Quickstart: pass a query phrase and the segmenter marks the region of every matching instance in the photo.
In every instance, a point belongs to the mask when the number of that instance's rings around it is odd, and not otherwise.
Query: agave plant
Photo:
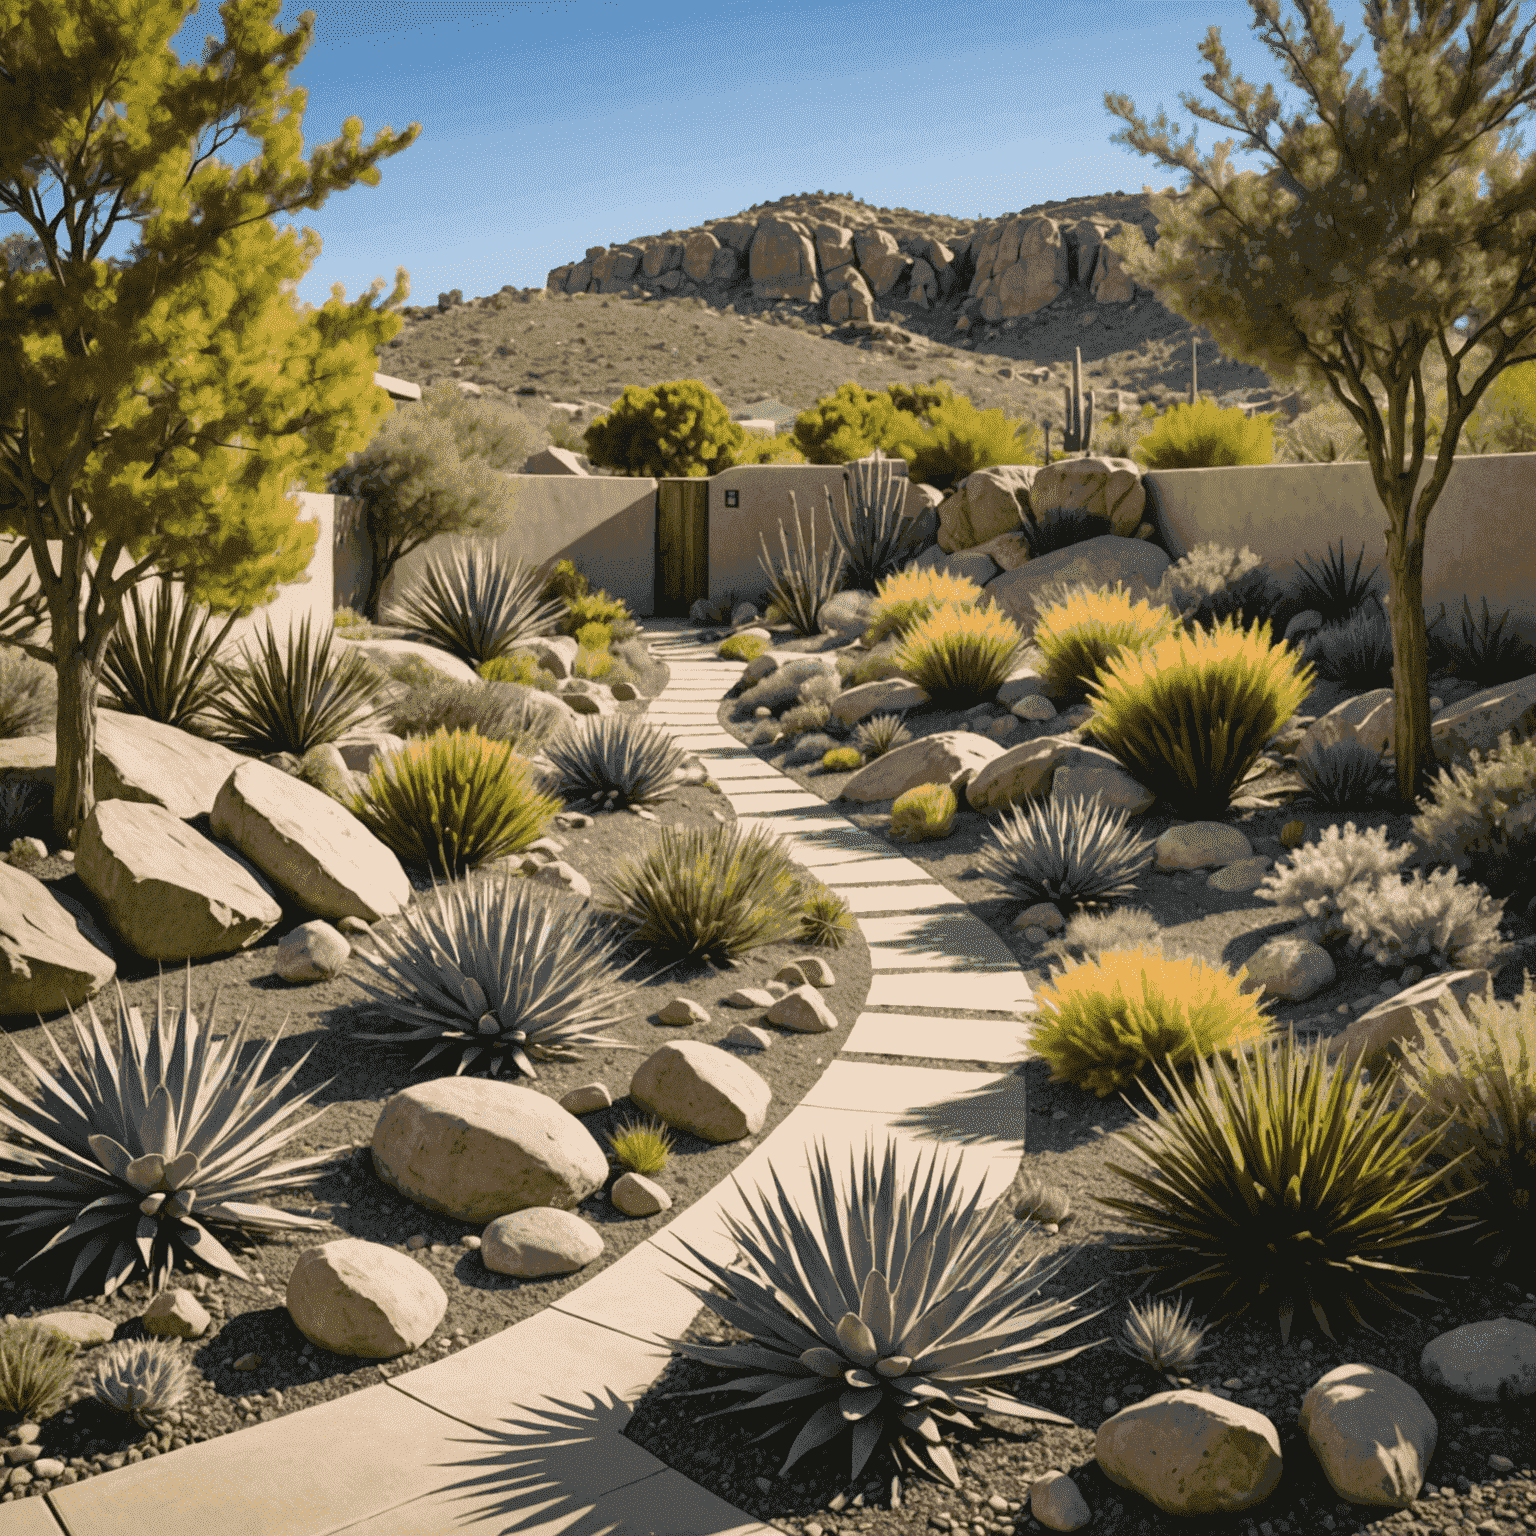
[[[997,1380],[1058,1366],[1104,1340],[1051,1351],[1046,1347],[1099,1314],[1073,1316],[1078,1299],[1033,1301],[1072,1258],[1012,1264],[1023,1235],[991,1224],[991,1210],[978,1216],[980,1189],[957,1211],[958,1170],[947,1171],[934,1197],[935,1150],[920,1197],[914,1201],[916,1178],[897,1174],[894,1140],[888,1139],[882,1168],[876,1177],[872,1143],[865,1148],[863,1178],[851,1156],[851,1204],[845,1204],[834,1184],[825,1142],[815,1148],[817,1231],[774,1174],[779,1209],[747,1207],[755,1232],[729,1212],[724,1217],[743,1256],[729,1266],[688,1249],[705,1269],[693,1269],[703,1284],[684,1283],[711,1310],[753,1338],[721,1347],[665,1340],[677,1354],[736,1373],[734,1380],[669,1396],[734,1391],[758,1395],[703,1417],[772,1408],[781,1418],[757,1440],[800,1426],[779,1474],[782,1478],[801,1457],[849,1431],[854,1479],[882,1446],[924,1475],[961,1485],[939,1424],[976,1428],[964,1409],[1060,1424],[1070,1421],[1000,1391]]]
[[[1481,624],[1474,624],[1468,599],[1463,596],[1462,643],[1449,640],[1446,644],[1456,675],[1485,687],[1519,679],[1536,671],[1536,651],[1518,635],[1502,633],[1510,615],[1507,609],[1492,626],[1486,596],[1482,600]],[[1442,602],[1440,618],[1436,622],[1444,621],[1445,607]]]
[[[1311,657],[1319,676],[1355,688],[1372,688],[1386,685],[1391,682],[1394,650],[1389,620],[1379,603],[1367,602],[1343,623],[1326,625],[1313,634],[1311,646]]]
[[[1304,558],[1297,562],[1300,575],[1294,594],[1297,601],[1321,614],[1325,624],[1345,622],[1372,593],[1378,566],[1362,581],[1359,573],[1365,550],[1363,544],[1352,574],[1345,571],[1344,543],[1341,538],[1336,561],[1330,546],[1327,566],[1315,566]]]
[[[505,653],[526,639],[551,633],[556,623],[570,611],[560,598],[544,599],[544,579],[538,567],[525,567],[521,561],[509,567],[491,543],[477,543],[454,547],[451,556],[428,562],[422,575],[422,590],[412,592],[391,607],[386,622],[405,629],[408,637],[436,646],[475,666]]]
[[[997,845],[981,849],[977,862],[983,873],[1026,902],[1053,901],[1072,910],[1097,905],[1134,892],[1137,878],[1153,863],[1154,840],[1126,833],[1127,813],[1109,808],[1101,799],[1076,796],[1070,800],[1011,807],[992,831]]]
[[[271,619],[267,619],[263,654],[256,660],[245,650],[246,666],[237,670],[213,661],[222,690],[208,699],[213,731],[226,746],[257,757],[287,751],[301,758],[314,746],[335,742],[360,723],[374,719],[387,690],[386,682],[358,651],[347,650],[333,661],[331,649],[335,631],[326,628],[312,652],[311,621],[306,615],[296,638],[290,628],[285,651],[280,651]]]
[[[1176,1307],[1166,1299],[1155,1299],[1143,1306],[1134,1303],[1130,1305],[1121,1346],[1127,1353],[1141,1359],[1153,1369],[1173,1377],[1191,1365],[1200,1354],[1207,1328],[1192,1321],[1187,1299]]]
[[[1369,805],[1393,792],[1393,771],[1378,753],[1352,736],[1344,736],[1331,743],[1313,742],[1296,754],[1295,769],[1316,802],[1327,809],[1342,810]]]
[[[779,527],[783,560],[781,570],[775,571],[764,535],[759,535],[762,548],[760,562],[769,580],[771,601],[803,636],[818,633],[818,617],[821,606],[840,590],[845,555],[840,547],[828,552],[825,558],[818,557],[813,517],[809,552],[792,490],[790,495],[796,530],[796,553],[791,556],[782,518]]]
[[[685,755],[669,734],[636,716],[586,716],[573,723],[545,747],[545,754],[558,776],[560,794],[569,802],[594,801],[615,795],[615,806],[652,805],[670,793]]]
[[[92,1369],[90,1383],[95,1399],[144,1428],[152,1427],[184,1399],[191,1382],[191,1372],[172,1342],[163,1339],[145,1340],[124,1339],[111,1344],[99,1356]]]
[[[854,734],[854,745],[867,757],[872,758],[880,756],[896,747],[912,740],[912,732],[905,726],[903,716],[899,714],[885,713],[871,716],[856,727]]]
[[[872,456],[854,464],[858,492],[850,497],[848,473],[843,474],[845,506],[841,516],[834,510],[829,489],[823,488],[836,539],[846,558],[851,588],[873,592],[880,581],[898,570],[916,551],[919,524],[901,517],[908,481],[895,479],[892,464],[877,446]]]
[[[65,1293],[66,1301],[94,1263],[105,1262],[104,1296],[141,1274],[155,1291],[164,1288],[179,1256],[245,1280],[249,1277],[215,1234],[219,1229],[320,1230],[326,1223],[248,1201],[257,1192],[305,1184],[309,1171],[348,1149],[341,1147],[270,1167],[277,1149],[320,1116],[324,1109],[278,1133],[277,1126],[329,1083],[322,1084],[278,1107],[277,1096],[308,1061],[309,1051],[259,1096],[255,1086],[282,1033],[273,1038],[243,1077],[234,1071],[245,1036],[245,1020],[218,1045],[200,1032],[192,1004],[189,961],[183,1008],[167,1018],[162,975],[155,1031],[148,1041],[137,1009],[127,1009],[118,986],[117,1034],[129,1040],[120,1065],[90,1002],[91,1035],[70,1008],[84,1071],[77,1074],[44,1028],[67,1082],[59,1084],[18,1045],[13,1046],[43,1088],[37,1104],[0,1076],[0,1119],[18,1138],[0,1145],[0,1223],[12,1239],[53,1228],[53,1237],[24,1263],[77,1243],[80,1249]],[[208,1007],[210,1030],[218,992]]]
[[[185,603],[178,616],[172,579],[162,578],[152,611],[146,617],[137,585],[128,594],[133,613],[131,630],[121,622],[110,638],[104,654],[102,676],[117,709],[182,729],[192,729],[195,721],[217,700],[222,683],[213,669],[215,657],[239,616],[232,611],[215,637],[205,638],[212,612],[205,608],[194,629],[194,606]]]
[[[374,936],[376,955],[360,949],[358,957],[372,976],[358,975],[357,984],[377,1005],[386,1033],[358,1033],[353,1038],[392,1043],[433,1042],[418,1063],[418,1071],[441,1053],[460,1052],[456,1076],[488,1057],[488,1075],[499,1076],[504,1063],[536,1080],[533,1060],[579,1061],[574,1045],[603,1045],[633,1050],[620,1040],[593,1033],[625,1016],[615,1010],[626,994],[615,984],[638,960],[615,972],[613,962],[622,944],[611,923],[561,892],[532,885],[504,871],[443,889],[434,886],[435,914],[418,905],[406,913],[396,929]]]

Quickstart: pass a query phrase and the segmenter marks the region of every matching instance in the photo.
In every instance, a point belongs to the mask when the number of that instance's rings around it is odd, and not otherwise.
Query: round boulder
[[[291,1273],[286,1292],[286,1307],[297,1328],[316,1346],[344,1356],[368,1359],[389,1359],[414,1350],[431,1336],[447,1310],[447,1296],[440,1284],[417,1260],[381,1244],[350,1238],[325,1243],[302,1252]]]
[[[486,1269],[524,1279],[569,1274],[580,1269],[603,1253],[604,1241],[599,1231],[572,1211],[533,1207],[499,1216],[484,1228],[480,1252]]]

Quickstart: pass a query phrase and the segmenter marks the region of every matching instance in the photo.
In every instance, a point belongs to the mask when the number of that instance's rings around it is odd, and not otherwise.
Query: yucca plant
[[[164,1339],[124,1339],[108,1345],[94,1362],[89,1383],[96,1400],[143,1428],[152,1428],[184,1399],[191,1384],[191,1372],[174,1343]]]
[[[886,713],[873,715],[858,725],[854,732],[853,743],[862,754],[871,759],[913,740],[912,732],[905,726],[902,715]]]
[[[1089,693],[1095,711],[1088,725],[1096,742],[1118,758],[1132,777],[1155,792],[1173,814],[1201,820],[1227,808],[1266,745],[1297,710],[1312,687],[1313,673],[1287,646],[1271,646],[1268,622],[1243,631],[1223,620],[1213,630],[1193,635],[1173,634],[1140,651],[1123,650],[1109,659]]]
[[[1096,680],[1108,658],[1124,648],[1138,650],[1176,631],[1179,622],[1167,608],[1143,600],[1134,604],[1119,582],[1112,590],[1076,586],[1059,601],[1041,610],[1032,640],[1045,657],[1044,690],[1054,696],[1080,695]]]
[[[1126,833],[1127,812],[1108,807],[1100,798],[1078,797],[1012,806],[991,829],[997,843],[980,851],[977,862],[982,873],[1028,904],[1051,901],[1070,911],[1102,904],[1135,891],[1137,878],[1149,868],[1154,858],[1154,840]]]
[[[24,1319],[0,1328],[0,1412],[35,1423],[48,1418],[67,1404],[74,1376],[78,1342],[57,1328]]]
[[[615,925],[569,894],[526,882],[506,870],[433,890],[434,910],[418,904],[388,931],[371,935],[377,953],[357,952],[368,974],[357,975],[357,984],[375,1003],[386,1033],[358,1033],[352,1038],[404,1044],[432,1042],[415,1069],[421,1070],[441,1053],[459,1052],[458,1075],[488,1059],[488,1076],[499,1076],[504,1065],[536,1080],[533,1060],[578,1061],[575,1045],[602,1045],[633,1050],[622,1041],[594,1033],[626,1016],[617,1009],[630,995],[616,984],[637,962],[615,969],[624,942]]]
[[[271,619],[267,620],[261,657],[254,658],[245,650],[245,666],[234,669],[214,660],[219,691],[208,699],[209,732],[232,749],[257,757],[287,751],[301,757],[316,745],[336,742],[359,724],[376,719],[387,690],[386,681],[357,651],[346,650],[332,659],[333,630],[323,630],[317,647],[312,648],[310,620],[306,615],[296,637],[290,627],[285,649],[280,651]]]
[[[856,927],[847,900],[827,887],[819,884],[804,902],[801,915],[801,937],[804,942],[824,947],[841,948]]]
[[[1313,798],[1322,808],[1343,810],[1370,806],[1395,793],[1395,778],[1392,767],[1374,750],[1352,736],[1345,736],[1329,744],[1312,743],[1296,753],[1295,768]]]
[[[476,865],[521,851],[544,834],[562,805],[558,798],[539,792],[529,764],[507,743],[491,741],[472,732],[439,730],[430,738],[409,740],[395,752],[377,755],[347,808],[401,859],[457,880]]]
[[[896,659],[901,670],[941,705],[966,705],[992,697],[1009,676],[1026,649],[1026,642],[1010,615],[992,607],[967,608],[946,605],[914,624],[906,633]]]
[[[758,827],[744,833],[738,824],[700,829],[662,828],[641,862],[624,864],[607,882],[611,892],[604,907],[621,917],[634,941],[675,957],[732,956],[754,946],[782,941],[797,930],[805,897],[803,879],[779,838]]]
[[[1340,539],[1336,560],[1330,545],[1327,566],[1315,565],[1304,557],[1297,562],[1300,575],[1292,593],[1303,609],[1313,609],[1321,614],[1325,625],[1342,623],[1351,617],[1372,593],[1378,566],[1362,581],[1359,574],[1365,550],[1363,544],[1352,573],[1345,572],[1344,540]]]
[[[118,986],[118,1061],[90,1001],[91,1034],[70,1009],[84,1071],[77,1072],[43,1028],[65,1079],[62,1085],[13,1041],[13,1047],[41,1086],[39,1101],[30,1100],[0,1076],[0,1120],[16,1134],[0,1148],[0,1226],[17,1247],[25,1234],[53,1231],[47,1243],[24,1263],[79,1245],[65,1300],[94,1265],[108,1297],[128,1280],[144,1275],[154,1292],[164,1287],[179,1257],[243,1279],[249,1278],[215,1233],[224,1230],[321,1230],[325,1222],[249,1202],[258,1192],[304,1185],[311,1171],[348,1148],[341,1147],[270,1167],[278,1148],[324,1113],[323,1109],[279,1133],[277,1126],[330,1083],[326,1082],[278,1106],[278,1094],[302,1070],[310,1051],[258,1095],[256,1085],[282,1031],[242,1076],[235,1071],[245,1036],[245,1021],[222,1043],[200,1033],[192,1002],[189,962],[183,1008],[167,1017],[163,974],[160,981],[155,1031],[147,1040],[138,1009],[128,1010]],[[211,1030],[217,991],[208,1009]]]
[[[825,1142],[815,1146],[815,1225],[774,1174],[779,1207],[746,1205],[754,1230],[728,1211],[724,1218],[742,1253],[729,1266],[689,1248],[700,1283],[683,1282],[707,1307],[752,1338],[724,1346],[664,1340],[677,1354],[733,1373],[734,1379],[668,1397],[731,1391],[757,1395],[704,1417],[772,1408],[777,1419],[757,1440],[798,1428],[779,1476],[807,1454],[849,1432],[852,1479],[885,1447],[895,1462],[959,1488],[959,1476],[939,1425],[977,1428],[964,1410],[1063,1424],[1068,1420],[1002,1392],[996,1382],[1063,1364],[1104,1340],[1051,1350],[1059,1338],[1100,1314],[1074,1315],[1082,1293],[1063,1301],[1036,1299],[1072,1258],[1013,1263],[1023,1235],[991,1223],[991,1211],[977,1215],[981,1191],[957,1209],[958,1170],[946,1172],[935,1195],[936,1150],[919,1195],[916,1176],[897,1174],[895,1140],[888,1138],[882,1169],[876,1174],[872,1143],[865,1148],[862,1182],[853,1157],[849,1200],[835,1187]]]
[[[1207,1327],[1191,1321],[1189,1301],[1185,1300],[1176,1307],[1170,1301],[1159,1298],[1142,1305],[1134,1302],[1130,1304],[1121,1346],[1125,1352],[1144,1361],[1151,1368],[1168,1376],[1171,1384],[1177,1385],[1177,1375],[1193,1364],[1202,1349]]]
[[[892,463],[877,445],[871,458],[859,460],[854,466],[857,489],[850,495],[849,473],[843,472],[844,506],[841,515],[834,510],[830,490],[823,486],[834,534],[847,562],[848,585],[857,590],[875,592],[880,581],[897,570],[916,550],[918,522],[902,518],[908,480],[895,478]]]
[[[538,569],[519,562],[509,565],[490,542],[454,546],[450,555],[428,561],[421,576],[421,587],[392,606],[385,622],[405,629],[407,637],[436,646],[474,666],[505,654],[525,639],[551,633],[557,621],[571,612],[563,600],[543,598],[544,579]],[[603,615],[582,614],[581,623]]]
[[[841,589],[844,558],[843,550],[835,546],[824,559],[817,554],[814,516],[812,520],[809,552],[792,490],[790,496],[795,518],[796,552],[791,556],[782,518],[778,524],[783,560],[779,570],[775,570],[764,536],[759,534],[762,550],[760,563],[768,578],[771,601],[802,636],[818,634],[818,617],[821,606]]]
[[[545,755],[558,777],[560,795],[570,803],[600,800],[614,794],[616,807],[656,804],[672,791],[685,756],[671,735],[638,716],[581,716],[546,745]]]
[[[639,1125],[630,1123],[622,1127],[618,1133],[609,1138],[614,1157],[621,1165],[643,1176],[659,1172],[665,1168],[672,1146],[672,1140],[662,1125]]]
[[[1352,617],[1340,624],[1325,625],[1311,636],[1311,657],[1318,674],[1324,678],[1353,688],[1364,689],[1387,686],[1392,679],[1393,643],[1389,620],[1379,604],[1372,601],[1363,604]]]
[[[1510,616],[1507,609],[1492,626],[1486,597],[1481,599],[1482,611],[1480,624],[1474,624],[1469,601],[1464,595],[1461,625],[1462,639],[1460,645],[1453,640],[1445,643],[1457,676],[1485,687],[1520,679],[1536,671],[1536,651],[1517,634],[1504,634],[1504,627]],[[1439,622],[1445,618],[1445,606],[1442,602]]]
[[[162,576],[152,611],[146,616],[137,585],[128,592],[134,623],[120,622],[107,643],[101,674],[117,709],[182,729],[191,729],[218,696],[222,683],[214,667],[216,655],[239,616],[232,611],[215,637],[206,638],[212,612],[205,607],[194,628],[194,607],[184,603],[178,615],[173,580]]]
[[[1391,1103],[1391,1078],[1366,1081],[1355,1066],[1329,1060],[1326,1041],[1299,1045],[1291,1032],[1235,1061],[1198,1060],[1191,1082],[1154,1065],[1165,1102],[1152,1116],[1133,1108],[1137,1123],[1113,1134],[1112,1143],[1136,1156],[1137,1166],[1107,1165],[1131,1185],[1134,1195],[1095,1197],[1142,1234],[1122,1250],[1144,1255],[1142,1271],[1162,1281],[1162,1293],[1181,1291],[1209,1302],[1206,1313],[1219,1323],[1255,1307],[1275,1307],[1283,1343],[1288,1340],[1296,1310],[1309,1311],[1327,1338],[1344,1316],[1369,1328],[1368,1314],[1383,1305],[1401,1311],[1403,1298],[1426,1298],[1425,1273],[1411,1261],[1413,1250],[1443,1237],[1450,1198],[1439,1191],[1441,1172],[1427,1166],[1440,1134]]]
[[[872,648],[888,636],[902,636],[917,622],[943,606],[975,606],[983,600],[983,590],[969,578],[926,567],[910,566],[883,579],[877,586],[874,614],[863,636],[864,646]]]
[[[1051,1082],[1065,1082],[1101,1097],[1130,1087],[1154,1062],[1177,1068],[1219,1052],[1239,1050],[1264,1039],[1268,1025],[1257,995],[1240,992],[1242,977],[1193,957],[1171,958],[1151,946],[1106,953],[1068,967],[1035,993],[1040,1009],[1029,1037],[1030,1048],[1051,1066]]]

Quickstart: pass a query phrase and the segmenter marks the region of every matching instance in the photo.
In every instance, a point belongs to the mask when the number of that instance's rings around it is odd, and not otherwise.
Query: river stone
[[[480,1253],[486,1269],[526,1280],[573,1273],[598,1257],[606,1246],[599,1230],[572,1211],[539,1206],[513,1211],[496,1218],[483,1229]]]
[[[1528,1398],[1536,1393],[1536,1329],[1526,1323],[1502,1317],[1468,1324],[1437,1336],[1426,1345],[1421,1355],[1421,1371],[1426,1381],[1473,1401],[1489,1403]]]
[[[715,1144],[738,1141],[761,1130],[772,1095],[768,1083],[746,1064],[717,1046],[687,1039],[662,1046],[640,1065],[630,1082],[629,1095],[639,1108],[657,1116],[669,1127],[691,1133]]]
[[[414,1350],[430,1337],[447,1310],[447,1295],[437,1280],[419,1261],[383,1244],[348,1237],[313,1247],[302,1252],[291,1270],[286,1292],[286,1307],[296,1327],[316,1347],[351,1358],[390,1359]]]
[[[1327,1373],[1308,1390],[1302,1402],[1298,1423],[1331,1486],[1342,1499],[1354,1504],[1393,1509],[1407,1508],[1417,1496],[1437,1443],[1438,1425],[1426,1402],[1410,1385],[1389,1371],[1364,1364],[1345,1364]]]

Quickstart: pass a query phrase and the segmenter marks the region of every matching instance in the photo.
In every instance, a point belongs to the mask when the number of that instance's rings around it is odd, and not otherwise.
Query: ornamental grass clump
[[[941,839],[950,835],[958,809],[958,802],[953,790],[946,784],[924,784],[908,790],[894,799],[891,815],[890,833],[893,838],[912,842]]]
[[[1014,1265],[1019,1245],[1027,1236],[978,1212],[981,1188],[959,1209],[956,1171],[947,1171],[934,1195],[935,1151],[919,1194],[918,1175],[897,1172],[895,1140],[888,1139],[882,1168],[876,1176],[872,1142],[865,1150],[862,1181],[854,1158],[846,1198],[834,1182],[825,1143],[814,1147],[814,1211],[790,1196],[775,1173],[777,1209],[765,1193],[761,1209],[743,1192],[751,1228],[728,1210],[724,1218],[742,1253],[729,1265],[688,1248],[700,1283],[683,1282],[710,1310],[751,1336],[747,1342],[721,1346],[666,1339],[673,1352],[731,1373],[731,1379],[668,1397],[733,1392],[755,1395],[703,1417],[766,1410],[778,1421],[757,1437],[795,1432],[780,1477],[811,1451],[849,1436],[850,1476],[856,1480],[877,1453],[889,1455],[897,1472],[907,1466],[959,1489],[960,1478],[940,1425],[976,1429],[966,1410],[1060,1424],[1070,1421],[1002,1392],[998,1382],[1063,1364],[1104,1340],[1052,1350],[1057,1339],[1100,1314],[1074,1316],[1081,1294],[1062,1301],[1040,1298],[1073,1256]]]
[[[1113,590],[1097,590],[1081,585],[1068,589],[1059,601],[1041,608],[1032,639],[1046,660],[1042,676],[1045,692],[1055,697],[1080,695],[1096,680],[1108,659],[1124,649],[1140,650],[1179,628],[1178,619],[1166,608],[1143,600],[1132,605],[1129,595],[1118,582]]]
[[[822,947],[841,948],[853,932],[855,925],[849,905],[845,899],[819,882],[802,906],[800,938],[804,942]]]
[[[637,1174],[646,1175],[661,1172],[666,1166],[673,1143],[664,1126],[628,1123],[609,1138],[615,1160],[624,1167]]]
[[[968,705],[992,698],[1027,649],[1026,642],[1012,618],[999,609],[943,606],[914,624],[906,633],[896,659],[902,672],[926,691],[940,706]]]
[[[1201,820],[1228,808],[1265,746],[1300,707],[1312,685],[1312,673],[1287,646],[1272,646],[1267,622],[1243,632],[1225,619],[1208,632],[1171,634],[1140,651],[1122,650],[1108,659],[1088,694],[1095,709],[1089,724],[1094,740],[1120,760],[1127,772],[1159,797],[1173,814]]]
[[[1111,1092],[1126,1090],[1153,1064],[1176,1069],[1219,1052],[1239,1051],[1264,1039],[1269,1025],[1257,995],[1240,992],[1245,970],[1237,975],[1193,957],[1169,958],[1151,946],[1107,952],[1087,961],[1071,963],[1036,992],[1040,1008],[1029,1036],[1030,1048],[1051,1066],[1051,1082],[1065,1082],[1103,1098]]]
[[[371,1014],[387,1031],[354,1034],[355,1039],[415,1046],[429,1044],[415,1070],[424,1069],[437,1055],[457,1053],[456,1075],[477,1068],[484,1060],[491,1078],[507,1072],[537,1079],[533,1061],[579,1061],[574,1045],[599,1045],[632,1050],[621,1041],[595,1032],[627,1016],[619,1007],[629,996],[617,983],[638,961],[618,967],[624,939],[616,924],[567,892],[529,883],[507,870],[433,890],[433,908],[417,904],[390,925],[378,924],[370,936],[372,947],[356,953],[364,969],[356,983],[376,1005]]]
[[[559,798],[542,793],[535,785],[531,765],[506,743],[493,742],[472,732],[440,730],[430,738],[407,740],[398,750],[376,756],[349,807],[361,822],[402,860],[457,880],[482,863],[522,850],[545,834],[562,805]]]
[[[1162,1100],[1152,1115],[1135,1108],[1136,1124],[1112,1135],[1111,1146],[1134,1155],[1133,1166],[1107,1165],[1131,1186],[1132,1195],[1095,1197],[1139,1234],[1123,1250],[1140,1254],[1162,1293],[1185,1291],[1218,1324],[1254,1308],[1273,1309],[1287,1343],[1295,1313],[1309,1313],[1329,1339],[1346,1318],[1366,1326],[1383,1307],[1401,1311],[1403,1298],[1428,1299],[1415,1251],[1469,1228],[1446,1220],[1453,1198],[1441,1190],[1443,1171],[1428,1164],[1441,1135],[1392,1102],[1392,1079],[1366,1080],[1355,1066],[1329,1059],[1326,1042],[1299,1044],[1291,1032],[1228,1063],[1220,1059],[1196,1061],[1192,1082],[1155,1065]]]
[[[871,649],[889,636],[902,637],[918,622],[944,606],[969,607],[983,602],[983,590],[969,578],[929,568],[910,566],[878,582],[873,617],[863,636],[864,645]]]
[[[1141,1305],[1133,1301],[1129,1306],[1121,1348],[1128,1354],[1140,1359],[1153,1369],[1166,1375],[1176,1384],[1176,1377],[1190,1367],[1199,1356],[1208,1327],[1191,1321],[1189,1301],[1185,1300],[1176,1307],[1169,1300],[1158,1298]]]
[[[872,759],[913,740],[913,733],[905,726],[902,715],[886,713],[871,716],[856,727],[853,736],[853,744],[867,757]]]
[[[1341,810],[1370,807],[1395,794],[1395,772],[1378,752],[1351,736],[1343,736],[1332,742],[1313,740],[1297,751],[1295,767],[1315,803],[1326,809]]]
[[[746,832],[734,824],[700,829],[661,828],[643,860],[626,864],[608,880],[610,892],[604,907],[618,916],[634,941],[677,959],[736,955],[754,946],[782,941],[797,932],[805,897],[803,876],[778,838],[758,827]]]
[[[1068,801],[1029,802],[1010,807],[990,829],[996,845],[981,848],[977,862],[982,874],[1028,904],[1051,901],[1070,913],[1082,908],[1099,906],[1134,892],[1138,878],[1151,866],[1155,855],[1154,839],[1127,832],[1128,812],[1110,807],[1099,797],[1074,796]]]
[[[50,1417],[68,1404],[79,1343],[59,1329],[30,1320],[23,1320],[0,1327],[0,1412],[26,1422],[39,1422]]]

